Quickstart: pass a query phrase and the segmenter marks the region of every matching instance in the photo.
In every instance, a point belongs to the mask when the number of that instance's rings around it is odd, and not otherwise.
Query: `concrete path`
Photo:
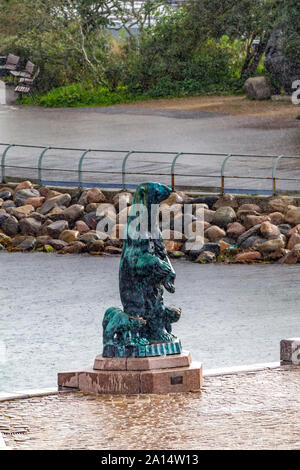
[[[112,396],[108,395],[96,396],[72,393],[0,403],[1,428],[6,430],[8,444],[14,449],[96,449],[115,450],[124,449],[143,450],[160,449],[167,450],[208,449],[300,449],[300,368],[285,368],[204,378],[204,387],[201,393],[157,395]]]
[[[114,184],[120,184],[122,160],[127,150],[184,152],[232,153],[277,155],[281,154],[294,155],[300,154],[300,122],[295,119],[279,121],[268,118],[251,117],[185,109],[160,109],[139,105],[122,105],[99,108],[44,109],[29,107],[0,107],[0,142],[33,144],[80,148],[94,148],[123,150],[119,153],[89,154],[82,169],[93,173],[85,173],[82,180]],[[184,175],[176,177],[176,185],[203,186],[220,186],[220,170],[223,157],[211,156],[186,156],[179,159],[175,172]],[[158,155],[153,156],[145,154],[131,157],[127,168],[128,172],[144,174],[128,176],[127,182],[133,184],[154,178],[170,185],[170,165],[173,156]],[[80,152],[48,151],[43,165],[56,171],[43,171],[43,180],[77,181],[76,172],[60,171],[68,169],[77,170]],[[272,159],[243,159],[229,162],[226,174],[262,177],[271,176]],[[12,165],[36,167],[39,150],[16,149],[9,150],[7,161]],[[227,179],[226,184],[227,188],[272,189],[271,181]],[[300,165],[286,159],[280,166],[282,176],[300,178]],[[37,171],[11,168],[6,170],[8,176],[23,176],[29,178],[37,177]],[[298,182],[280,182],[280,188],[285,189],[299,187]],[[93,174],[96,170],[104,173]],[[211,176],[205,178],[197,175]],[[165,176],[158,175],[164,172]]]

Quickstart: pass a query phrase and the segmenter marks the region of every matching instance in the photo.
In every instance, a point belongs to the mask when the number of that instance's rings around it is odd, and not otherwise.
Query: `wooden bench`
[[[8,71],[12,71],[16,70],[17,67],[20,59],[20,57],[12,54],[9,54],[7,57],[6,62],[5,64],[0,66],[0,70]]]
[[[15,89],[15,92],[22,93],[27,94],[25,93],[30,93],[32,88],[36,81],[38,77],[40,72],[40,68],[38,67],[33,77],[31,78],[24,78],[24,77],[20,79],[19,83]]]
[[[10,71],[11,74],[16,77],[25,78],[31,78],[34,70],[35,64],[28,60],[25,67],[24,71]]]

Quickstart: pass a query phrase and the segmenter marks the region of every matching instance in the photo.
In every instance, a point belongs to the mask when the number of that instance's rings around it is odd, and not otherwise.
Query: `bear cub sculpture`
[[[123,310],[115,307],[109,308],[105,313],[103,321],[103,356],[107,357],[136,355],[140,348],[147,345],[165,343],[179,343],[178,339],[172,332],[172,324],[180,319],[181,309],[165,306],[163,300],[164,287],[170,293],[175,293],[175,273],[168,256],[163,241],[158,221],[159,209],[159,204],[168,198],[172,191],[169,187],[159,183],[148,182],[139,185],[134,195],[128,218],[119,271],[119,287]],[[138,216],[140,223],[135,223]]]

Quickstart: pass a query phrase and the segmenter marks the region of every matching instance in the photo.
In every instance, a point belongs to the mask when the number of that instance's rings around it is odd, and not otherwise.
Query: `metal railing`
[[[277,181],[287,181],[300,182],[300,178],[282,177],[277,176],[279,162],[283,159],[290,159],[298,161],[300,156],[274,155],[237,154],[194,152],[171,152],[124,150],[98,149],[90,149],[33,145],[0,143],[0,147],[4,147],[1,159],[1,179],[2,183],[7,182],[7,169],[33,170],[36,174],[39,184],[43,184],[77,186],[79,188],[91,186],[110,187],[117,187],[124,190],[130,187],[137,187],[128,183],[128,175],[143,176],[165,176],[169,179],[173,192],[176,188],[175,181],[176,177],[184,177],[189,178],[189,184],[191,178],[217,178],[221,182],[218,188],[222,194],[226,192],[253,192],[269,194],[275,194],[277,191]],[[234,164],[238,158],[246,158],[248,162],[254,159],[273,159],[270,175],[266,176],[253,175],[249,176],[245,175],[239,175],[225,174],[225,170],[230,159]],[[189,174],[176,172],[176,165],[178,160],[188,156],[190,157],[194,156],[198,159],[208,159],[212,157],[222,158],[222,162],[217,174],[202,174],[190,172]],[[145,155],[149,156],[165,155],[173,158],[168,164],[170,169],[166,172],[160,171],[150,172],[140,171],[138,168],[133,171],[128,170],[128,161],[134,155],[141,156]],[[59,151],[80,152],[78,162],[74,168],[54,168],[45,166],[45,160],[50,150]],[[92,152],[97,153],[101,160],[101,155],[108,154],[121,154],[121,162],[115,162],[113,170],[97,169],[88,170],[83,168],[84,163]],[[9,164],[8,158],[13,148],[30,149],[37,149],[38,153],[36,166],[15,165]],[[272,181],[272,188],[265,190],[257,190],[225,188],[225,181],[229,179],[242,179]],[[120,181],[116,183],[93,181],[83,181],[83,174],[96,175],[120,175]],[[76,179],[71,181],[55,180],[49,181],[43,178],[46,171],[68,173],[76,174]],[[162,163],[155,161],[152,159],[149,163]],[[237,168],[244,169],[241,165]],[[120,164],[119,171],[117,164]],[[18,177],[24,177],[22,174]]]

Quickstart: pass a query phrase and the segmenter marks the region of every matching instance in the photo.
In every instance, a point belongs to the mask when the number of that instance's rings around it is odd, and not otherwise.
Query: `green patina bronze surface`
[[[172,333],[172,323],[178,321],[181,313],[180,309],[164,306],[163,295],[164,288],[171,293],[175,292],[175,273],[167,254],[159,227],[158,219],[159,203],[168,198],[171,192],[170,188],[162,184],[149,182],[139,185],[135,193],[129,214],[127,226],[127,237],[124,241],[119,273],[119,287],[123,310],[116,307],[109,308],[105,313],[103,321],[103,357],[136,357],[155,356],[169,354],[176,354],[181,352],[181,341]],[[137,216],[144,221],[136,229]],[[139,212],[135,211],[138,206]]]

